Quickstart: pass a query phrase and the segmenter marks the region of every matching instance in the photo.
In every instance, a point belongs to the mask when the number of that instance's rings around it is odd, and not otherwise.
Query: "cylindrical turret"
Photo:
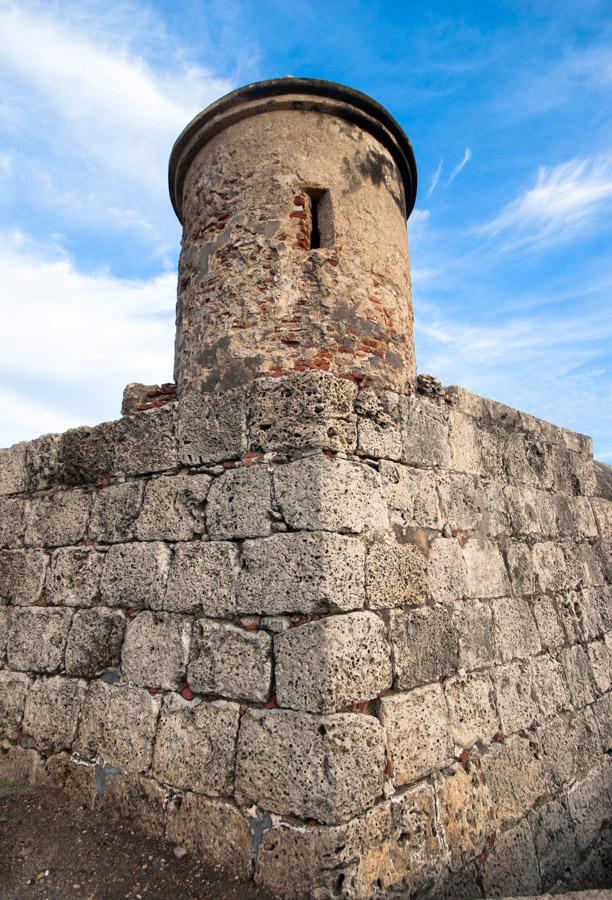
[[[229,387],[262,376],[317,369],[400,391],[409,389],[415,377],[415,366],[406,219],[415,203],[416,169],[412,148],[404,132],[386,110],[365,95],[334,83],[307,79],[288,78],[257,83],[235,91],[208,107],[189,124],[175,143],[170,160],[170,198],[184,229],[179,269],[175,376],[180,394],[192,388]]]

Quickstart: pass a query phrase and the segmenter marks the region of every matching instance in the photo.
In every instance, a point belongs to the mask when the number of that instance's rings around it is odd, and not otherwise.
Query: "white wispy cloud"
[[[455,167],[452,171],[447,182],[447,186],[450,185],[457,176],[465,167],[472,158],[472,152],[470,148],[466,147],[464,154],[461,160]]]
[[[444,159],[441,159],[432,178],[427,194],[428,197],[432,195],[436,188],[439,182],[441,175],[444,163]]]

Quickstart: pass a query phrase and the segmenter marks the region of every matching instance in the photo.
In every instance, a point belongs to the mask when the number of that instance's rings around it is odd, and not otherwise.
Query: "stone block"
[[[551,592],[562,590],[569,586],[568,582],[565,557],[559,544],[550,541],[537,544],[533,547],[532,556],[534,569],[536,590],[542,593]]]
[[[107,765],[95,767],[96,783],[96,806],[105,816],[109,815],[120,818],[125,826],[129,824],[136,827],[139,833],[144,832],[162,839],[165,834],[166,818],[165,809],[168,792],[153,779],[140,776],[126,775]]]
[[[139,540],[189,541],[205,533],[205,502],[211,480],[209,475],[191,473],[187,471],[170,476],[161,476],[150,480],[146,485],[142,507],[136,526],[136,535]]]
[[[448,726],[447,711],[442,686],[435,684],[405,693],[389,695],[380,700],[380,719],[385,730],[388,754],[393,768],[393,782],[399,786],[410,783],[443,767],[452,755],[453,748]]]
[[[365,573],[368,604],[372,609],[385,609],[412,604],[420,604],[426,601],[429,596],[427,559],[421,549],[414,544],[391,541],[376,541],[369,546],[366,553],[366,562]]]
[[[580,644],[561,650],[560,659],[564,669],[573,705],[577,710],[594,701],[595,695],[591,677],[588,657],[584,648]]]
[[[21,442],[10,447],[0,449],[0,496],[21,493],[27,490],[28,484],[26,464],[26,442]]]
[[[549,514],[544,519],[542,515],[543,504],[545,515],[548,511],[547,503],[551,501],[550,496],[544,492],[522,485],[505,484],[502,490],[503,499],[506,507],[508,519],[508,532],[516,536],[526,537],[540,535],[551,535],[556,532],[556,516],[553,503]]]
[[[357,434],[358,450],[360,454],[375,458],[399,459],[402,454],[401,408],[399,395],[391,391],[375,390],[371,387],[360,389],[355,404],[355,408],[358,415]]]
[[[109,685],[102,681],[96,681],[91,684],[84,703],[81,722],[74,748],[85,759],[95,759],[123,769],[127,772],[135,774],[146,771],[150,766],[161,700],[143,689],[118,685]]]
[[[159,687],[170,690],[177,690],[185,679],[191,641],[192,623],[190,618],[168,613],[141,612],[127,624],[122,654],[122,668],[126,678],[134,684],[147,687]]]
[[[612,750],[612,694],[608,693],[596,701],[593,705],[593,713],[601,738],[601,742],[604,752],[609,754]]]
[[[536,581],[530,546],[526,544],[512,541],[506,545],[506,557],[508,570],[513,591],[517,595],[533,595],[535,591]]]
[[[523,817],[546,792],[547,786],[542,762],[536,754],[538,749],[528,739],[518,735],[513,735],[501,744],[491,745],[490,752],[482,757],[482,769],[491,795],[494,821],[496,827],[501,827]]]
[[[51,604],[74,607],[89,607],[98,600],[105,556],[96,550],[83,547],[58,549],[53,552],[46,577],[44,591],[46,601]]]
[[[211,796],[228,795],[233,787],[239,715],[239,704],[222,701],[209,702],[187,701],[176,695],[171,695],[165,702],[161,714],[153,762],[153,770],[156,778],[175,787],[201,792]]]
[[[548,782],[554,791],[581,776],[594,766],[601,757],[601,750],[599,722],[588,707],[579,713],[566,715],[552,719],[537,731],[538,740],[540,745],[540,756]],[[597,713],[597,704],[593,707]]]
[[[6,605],[0,605],[0,662],[4,661],[12,616],[11,611]]]
[[[86,681],[57,676],[49,678],[41,678],[36,680],[29,689],[26,700],[22,729],[27,743],[33,742],[36,749],[46,754],[71,748],[75,737],[86,688]]]
[[[64,651],[73,611],[65,609],[52,609],[37,607],[16,609],[12,617],[12,622],[7,646],[8,660],[11,667],[17,670],[52,674],[60,669],[63,663]]]
[[[13,605],[34,605],[40,600],[44,584],[47,565],[47,557],[45,552],[34,550],[24,551],[6,551],[0,552],[0,600]]]
[[[596,509],[596,500],[591,501],[589,498],[580,496],[571,496],[566,499],[568,499],[572,521],[572,532],[579,538],[584,538],[589,539],[598,537],[598,526],[591,503],[593,503]],[[608,541],[612,540],[610,536],[610,531],[606,537],[605,530],[602,534],[602,539]]]
[[[537,854],[543,887],[547,889],[572,872],[578,861],[578,853],[572,825],[566,806],[560,800],[552,799],[530,813],[529,819]]]
[[[0,548],[18,548],[23,546],[26,526],[26,500],[20,498],[0,497]]]
[[[532,694],[539,708],[541,719],[547,719],[571,707],[570,696],[563,668],[557,659],[548,655],[543,655],[533,659],[531,663],[532,681]]]
[[[450,457],[448,412],[434,403],[419,397],[406,397],[402,404],[402,420],[403,448],[401,461],[413,465],[450,468]]]
[[[362,542],[350,537],[323,532],[278,534],[259,541],[245,541],[242,550],[241,566],[237,584],[237,611],[246,614],[314,613],[328,611],[348,611],[365,606],[364,565],[364,546]]]
[[[28,475],[28,489],[33,491],[44,490],[58,483],[61,479],[61,434],[46,434],[26,443],[26,467]]]
[[[499,731],[499,722],[494,702],[490,676],[485,673],[474,673],[447,680],[444,686],[449,718],[449,730],[455,744],[468,748],[478,742],[488,744],[494,734]]]
[[[89,533],[91,537],[103,543],[114,543],[133,539],[135,532],[135,523],[140,511],[142,503],[143,484],[140,480],[111,485],[96,492],[94,497],[89,525]]]
[[[236,388],[227,391],[211,393],[187,392],[178,405],[178,460],[185,465],[197,465],[220,462],[241,457],[247,451],[246,430],[246,401],[244,388]]]
[[[91,494],[75,489],[70,489],[34,497],[30,501],[30,505],[25,538],[27,545],[37,547],[53,547],[77,544],[85,538],[91,505]]]
[[[59,478],[66,485],[94,484],[113,475],[115,471],[115,443],[120,422],[108,422],[92,427],[81,427],[68,430],[59,437]]]
[[[476,539],[471,539],[464,546],[463,553],[466,569],[466,596],[474,598],[500,597],[509,594],[509,582],[502,556],[497,546],[488,542],[481,542]]]
[[[125,618],[121,612],[100,607],[94,609],[78,610],[74,615],[65,650],[65,672],[71,676],[92,677],[101,673],[107,669],[119,667],[125,622]]]
[[[434,601],[441,602],[460,599],[467,595],[467,572],[460,542],[452,538],[436,538],[430,546],[428,565],[429,592]]]
[[[44,761],[36,750],[24,749],[18,746],[10,746],[5,749],[0,749],[0,776],[8,782],[13,782],[18,785],[39,783],[44,777]]]
[[[274,645],[276,692],[280,706],[300,710],[327,713],[337,711],[356,703],[372,699],[392,685],[390,649],[383,620],[372,612],[355,612],[344,615],[328,617],[293,628],[276,637]]]
[[[272,519],[271,476],[268,468],[265,464],[228,470],[213,481],[210,487],[208,495],[206,517],[208,533],[212,539],[244,538],[266,536],[271,533]]]
[[[345,533],[360,533],[364,530],[389,527],[388,516],[381,488],[380,476],[366,464],[318,455],[301,459],[275,468],[274,479],[276,501],[285,522],[291,529],[320,530]]]
[[[492,602],[495,642],[498,659],[502,662],[508,662],[513,659],[530,657],[541,651],[541,644],[537,628],[530,605],[525,601],[516,597],[495,598]]]
[[[102,601],[109,606],[136,609],[147,608],[162,609],[171,557],[171,549],[161,541],[151,543],[134,543],[113,545],[106,553],[100,588]]]
[[[571,817],[572,829],[578,848],[582,852],[595,843],[602,827],[609,823],[612,798],[612,789],[610,783],[609,761],[602,766],[595,768],[568,790],[567,797],[569,812]]]
[[[612,501],[603,498],[593,497],[591,501],[592,507],[595,517],[598,530],[602,540],[608,542],[612,542]]]
[[[115,471],[130,475],[138,475],[174,469],[178,465],[176,427],[176,403],[169,403],[160,408],[139,412],[133,415],[125,416],[117,429],[115,453]]]
[[[529,662],[507,664],[492,671],[493,682],[495,690],[497,707],[503,732],[510,734],[519,730],[529,728],[538,716],[538,710],[532,694],[532,674]]]
[[[589,641],[601,636],[608,632],[612,631],[612,585],[585,588],[574,596],[574,609],[578,626],[576,633],[581,639]]]
[[[235,806],[226,802],[212,799],[189,792],[174,796],[168,807],[166,837],[169,842],[184,847],[208,864],[222,869],[225,873],[234,875],[241,879],[246,880],[250,877],[252,868],[251,834],[247,817]]]
[[[394,686],[403,690],[438,680],[454,673],[458,667],[458,637],[451,613],[445,606],[436,606],[409,610],[393,610],[389,615],[389,638],[393,647],[394,669]]]
[[[586,646],[592,682],[597,694],[602,694],[608,692],[612,687],[612,654],[610,648],[612,636],[607,635],[605,641],[593,641]]]
[[[543,650],[556,650],[563,646],[565,642],[565,635],[558,616],[556,606],[553,600],[545,595],[536,597],[532,610],[538,631]]]
[[[248,631],[230,624],[199,619],[196,624],[194,645],[188,669],[187,679],[191,689],[199,693],[214,693],[222,697],[249,702],[266,702],[269,697],[272,669],[272,640],[265,631]]]
[[[497,835],[491,852],[487,856],[482,865],[482,879],[487,898],[509,897],[523,895],[528,896],[539,894],[541,889],[541,881],[532,833],[527,821],[523,820],[515,826]]]
[[[17,739],[21,726],[26,696],[31,682],[26,674],[6,671],[0,671],[0,737],[14,741]]]
[[[444,472],[437,477],[437,486],[440,498],[440,504],[442,523],[447,524],[454,530],[469,531],[480,527],[483,523],[486,512],[484,495],[478,477],[471,474]]]
[[[218,617],[230,617],[236,612],[236,600],[234,582],[239,565],[237,548],[228,542],[200,542],[196,541],[177,545],[174,552],[168,577],[164,604],[164,608],[169,611],[186,612],[202,612],[206,615]]]
[[[482,470],[482,455],[480,433],[480,429],[473,419],[453,409],[450,414],[450,424],[449,439],[451,459],[450,466],[454,471],[479,475]]]
[[[488,789],[481,776],[481,770],[473,763],[469,762],[465,768],[457,763],[445,771],[437,789],[440,813],[440,819],[449,851],[451,869],[458,869],[482,852],[493,829],[491,818],[491,801]]]
[[[418,527],[441,528],[442,522],[434,474],[427,470],[412,468],[382,459],[379,467],[383,494],[388,506],[390,523],[406,527]]]
[[[459,652],[459,668],[470,670],[492,663],[496,653],[492,611],[487,603],[476,600],[470,600],[454,604],[454,625],[458,636]]]
[[[336,824],[362,813],[382,794],[385,763],[384,735],[380,723],[373,716],[354,714],[340,714],[325,716],[282,710],[248,711],[241,720],[236,769],[236,791],[269,812],[315,819],[324,824]]]
[[[356,448],[356,418],[353,408],[357,390],[356,385],[349,381],[321,372],[311,372],[279,378],[266,378],[256,381],[253,387],[250,427],[250,443],[253,449],[267,451],[281,449],[302,449],[318,447],[325,449],[351,451]]]

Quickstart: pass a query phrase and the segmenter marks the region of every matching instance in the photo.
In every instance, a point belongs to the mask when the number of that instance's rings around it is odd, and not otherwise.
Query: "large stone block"
[[[369,606],[374,609],[386,609],[410,604],[423,603],[429,596],[427,559],[421,549],[414,544],[379,540],[369,546],[366,553],[366,590]]]
[[[168,791],[159,785],[154,779],[141,776],[127,775],[110,766],[95,766],[96,786],[96,805],[103,814],[121,818],[123,823],[135,826],[138,830],[159,838],[164,837],[166,822],[165,808],[167,801]]]
[[[161,476],[150,480],[145,489],[143,504],[136,526],[136,534],[139,539],[145,541],[163,540],[168,541],[188,541],[198,537],[205,533],[205,501],[211,479],[209,475],[181,472],[171,476]]]
[[[570,788],[567,794],[568,806],[572,824],[572,829],[579,850],[583,851],[595,842],[601,829],[609,822],[612,799],[612,787],[610,781],[610,762],[605,760],[603,764],[595,768]]]
[[[593,497],[591,501],[592,507],[601,539],[606,542],[612,542],[612,501],[598,497]]]
[[[353,714],[318,716],[300,712],[272,710],[245,713],[241,721],[236,770],[236,790],[269,812],[315,819],[325,824],[339,823],[363,812],[382,794],[385,763],[384,735],[379,722],[372,716]]]
[[[401,423],[401,398],[396,392],[363,388],[358,393],[355,406],[358,416],[357,433],[358,452],[362,455],[375,458],[397,459],[401,458],[403,446]]]
[[[117,430],[115,453],[115,471],[129,475],[136,475],[173,469],[177,466],[176,403],[170,403],[160,408],[144,411],[123,418]]]
[[[592,680],[596,693],[603,694],[609,691],[612,687],[612,635],[606,635],[605,641],[594,641],[588,644],[586,648]]]
[[[85,538],[91,505],[91,494],[75,489],[56,491],[46,495],[31,498],[25,538],[27,545],[37,547],[53,547],[77,544]]]
[[[293,709],[327,713],[342,709],[355,703],[372,699],[392,684],[390,649],[383,620],[372,612],[355,612],[340,616],[332,616],[291,629],[276,637],[274,646],[276,689],[279,705]]]
[[[130,540],[134,537],[136,520],[140,511],[142,503],[143,484],[140,480],[107,486],[95,493],[88,530],[91,537],[103,543],[113,543]]]
[[[483,523],[484,516],[486,512],[483,492],[480,486],[479,479],[474,475],[469,474],[444,472],[437,477],[437,487],[440,498],[439,504],[443,523],[447,523],[453,530],[469,531],[480,527]]]
[[[497,835],[492,850],[483,862],[482,871],[482,878],[487,897],[531,896],[539,893],[541,888],[540,874],[531,830],[527,821],[523,820],[515,826]]]
[[[537,754],[537,749],[528,739],[514,734],[503,743],[490,746],[490,752],[482,757],[482,767],[491,795],[495,825],[499,827],[523,817],[546,792],[547,786],[543,765]]]
[[[547,719],[571,707],[570,695],[563,668],[560,662],[555,658],[545,654],[532,660],[531,664],[532,684],[532,694],[540,710],[540,718]]]
[[[393,778],[396,785],[407,784],[443,767],[452,755],[452,742],[448,727],[447,709],[441,685],[434,684],[405,693],[386,696],[380,702],[380,718],[386,734],[387,747],[393,770]]]
[[[199,619],[196,624],[194,646],[187,677],[190,688],[199,693],[214,693],[226,698],[251,702],[266,702],[269,696],[272,670],[272,644],[270,636],[265,631],[248,631],[230,624]]]
[[[187,465],[197,465],[224,461],[241,457],[247,451],[246,434],[246,400],[244,388],[237,388],[226,391],[211,393],[187,392],[178,405],[178,456],[181,463]]]
[[[578,710],[592,702],[596,698],[591,676],[588,657],[584,648],[580,644],[561,650],[560,659],[564,668],[573,706]]]
[[[195,542],[176,545],[168,576],[164,607],[167,611],[202,612],[206,615],[218,617],[230,617],[236,612],[235,580],[239,565],[237,548],[228,542]]]
[[[59,670],[63,663],[65,646],[72,618],[72,611],[65,609],[52,609],[37,607],[16,609],[13,615],[7,648],[9,665],[16,670],[37,672],[50,674]]]
[[[393,648],[394,668],[394,685],[400,689],[408,689],[418,685],[435,681],[454,673],[458,667],[458,637],[452,614],[444,605],[408,610],[392,610],[389,616],[389,637]]]
[[[133,609],[149,608],[162,609],[171,557],[171,550],[162,542],[151,543],[133,543],[113,545],[106,553],[100,588],[102,601],[109,606],[118,606]]]
[[[514,597],[503,597],[492,600],[495,641],[498,659],[502,662],[508,662],[513,659],[530,657],[541,651],[541,645],[537,628],[530,605],[524,600]]]
[[[472,599],[467,601],[454,604],[454,624],[458,635],[459,651],[459,667],[468,670],[476,669],[493,662],[496,653],[492,610],[487,603]]]
[[[574,780],[582,777],[601,759],[600,724],[599,717],[594,716],[589,707],[576,714],[570,714],[554,718],[538,729],[537,734],[540,747],[540,756],[547,780],[553,791]],[[594,708],[597,712],[597,703]]]
[[[10,447],[0,449],[0,496],[2,496],[24,492],[28,486],[26,463],[26,446],[25,442],[20,442]]]
[[[565,635],[559,618],[554,600],[544,595],[535,598],[532,610],[538,631],[541,644],[544,650],[553,651],[557,650],[563,646],[565,642]]]
[[[127,624],[122,654],[122,669],[127,679],[137,685],[174,690],[179,688],[185,678],[191,641],[192,625],[191,619],[183,616],[167,613],[142,612]]]
[[[463,554],[466,567],[466,596],[476,598],[499,597],[509,593],[509,582],[502,556],[497,546],[488,542],[481,543],[476,539],[470,539],[463,548]]]
[[[292,529],[319,530],[347,533],[360,533],[365,529],[388,527],[388,517],[381,487],[379,475],[366,464],[339,459],[329,459],[323,455],[306,458],[275,468],[274,473],[275,496],[285,523]]]
[[[574,870],[578,861],[578,850],[567,807],[559,799],[552,799],[533,811],[529,816],[529,822],[533,835],[543,887],[549,888]]]
[[[528,544],[512,541],[506,545],[506,557],[509,575],[513,590],[516,595],[534,595],[536,584],[534,568],[532,559],[531,550]]]
[[[221,701],[212,702],[184,701],[180,696],[172,695],[165,702],[160,719],[153,763],[153,770],[156,777],[163,782],[179,788],[187,789],[213,796],[228,795],[233,787],[239,712],[238,704]]]
[[[442,522],[434,474],[427,470],[409,467],[382,459],[380,463],[380,471],[383,494],[387,502],[391,524],[397,524],[403,527],[418,527],[441,528]]]
[[[451,458],[450,468],[458,472],[480,475],[482,469],[482,450],[481,431],[475,421],[469,416],[463,414],[456,410],[452,410],[450,414],[450,422],[449,439]]]
[[[26,700],[22,729],[28,743],[32,742],[36,749],[46,754],[71,748],[75,737],[86,688],[86,681],[57,676],[49,678],[41,678],[36,680],[29,689]]]
[[[102,681],[97,681],[91,684],[84,702],[80,728],[73,748],[86,759],[95,759],[123,769],[127,772],[135,774],[146,771],[150,765],[161,700],[143,689],[117,685],[109,685]]]
[[[89,607],[98,599],[105,556],[96,550],[83,547],[54,550],[46,577],[44,591],[47,602],[56,605],[75,607]]]
[[[245,541],[242,550],[241,565],[237,585],[237,611],[246,614],[314,613],[328,611],[348,611],[365,607],[364,567],[364,544],[352,537],[323,532],[279,534],[259,541]]]
[[[482,852],[493,829],[491,818],[491,800],[488,789],[481,776],[480,768],[476,763],[468,762],[466,767],[456,763],[445,772],[438,786],[438,793],[441,822],[449,851],[451,868],[458,869]]]
[[[533,547],[532,556],[535,578],[535,586],[537,591],[543,593],[562,590],[569,587],[566,562],[561,545],[554,542],[549,541],[537,544]]]
[[[71,676],[92,677],[110,668],[119,667],[125,622],[125,618],[121,612],[100,607],[94,609],[78,610],[74,615],[65,650],[65,672]]]
[[[428,573],[429,589],[432,599],[437,602],[442,602],[460,599],[467,595],[467,574],[465,561],[459,541],[451,538],[437,538],[431,543],[428,562]]]
[[[0,671],[0,737],[15,741],[20,731],[26,696],[31,681],[26,674],[6,671]]]
[[[119,422],[108,422],[92,427],[83,427],[71,429],[63,433],[59,439],[59,467],[58,478],[66,485],[94,484],[113,475],[115,471],[115,443]]]
[[[505,665],[493,670],[492,674],[502,731],[508,734],[527,728],[538,718],[538,710],[533,696],[532,681],[532,671],[529,662],[524,662]]]
[[[499,723],[494,701],[491,681],[488,673],[474,673],[447,680],[444,687],[449,716],[449,730],[454,742],[462,747],[470,747],[477,742],[488,744],[495,733],[499,731]]]
[[[419,397],[407,397],[402,404],[402,421],[403,447],[401,461],[413,465],[448,468],[450,464],[450,450],[449,441],[448,412],[434,403]]]
[[[12,615],[11,609],[5,605],[0,605],[0,661],[3,661],[5,656]]]
[[[28,475],[28,489],[33,491],[44,490],[56,484],[61,481],[61,434],[46,434],[28,442],[26,446],[26,467]]]
[[[0,547],[5,548],[18,548],[23,546],[26,526],[26,500],[21,498],[0,497]]]
[[[211,799],[188,791],[174,797],[169,805],[167,819],[166,839],[191,851],[208,864],[222,869],[225,873],[232,874],[244,880],[249,878],[252,868],[251,834],[247,817],[235,806],[227,802]]]
[[[44,552],[35,550],[9,551],[0,552],[0,600],[13,605],[34,605],[40,600],[44,584],[47,562],[47,556]]]
[[[270,535],[272,528],[272,518],[271,477],[268,467],[263,465],[231,469],[216,478],[211,484],[208,495],[206,517],[208,533],[212,539],[245,538]]]

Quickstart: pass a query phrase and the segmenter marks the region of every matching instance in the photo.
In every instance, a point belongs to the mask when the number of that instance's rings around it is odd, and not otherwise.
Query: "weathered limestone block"
[[[485,673],[473,673],[468,675],[450,679],[443,685],[448,708],[449,720],[449,730],[454,742],[463,747],[470,747],[477,742],[488,744],[494,734],[499,731],[499,722],[492,696],[493,692],[490,677]]]
[[[467,574],[465,561],[459,541],[452,538],[437,538],[431,543],[428,564],[428,573],[429,589],[432,599],[437,602],[443,602],[463,598],[467,592]]]
[[[542,647],[544,650],[553,651],[557,650],[563,646],[565,642],[565,635],[558,616],[555,602],[550,598],[545,595],[536,597],[532,608]]]
[[[96,550],[83,547],[65,548],[54,550],[46,577],[44,591],[47,602],[56,605],[75,607],[89,607],[98,599],[105,556]]]
[[[276,693],[280,706],[300,710],[327,713],[337,711],[355,703],[370,700],[392,685],[390,649],[383,620],[372,612],[355,612],[340,616],[332,616],[291,629],[276,637],[274,642]]]
[[[229,794],[233,787],[237,737],[239,720],[239,704],[222,701],[209,702],[187,701],[176,695],[171,695],[165,700],[161,715],[153,762],[154,775],[160,780],[175,787],[201,792],[210,796],[217,796]]]
[[[380,463],[380,472],[383,494],[386,500],[391,524],[397,524],[403,527],[418,527],[441,528],[442,522],[434,474],[431,471],[409,467],[382,459]]]
[[[33,491],[46,489],[61,481],[61,434],[46,434],[28,442],[26,446],[26,466],[28,477],[28,489]]]
[[[611,650],[612,642],[612,635],[608,634],[604,641],[594,641],[588,644],[586,648],[591,676],[591,679],[597,694],[604,694],[612,688],[612,654]]]
[[[27,742],[33,742],[36,749],[45,753],[56,752],[71,748],[75,737],[86,689],[86,681],[56,676],[37,679],[29,689],[26,700],[22,728]]]
[[[0,671],[0,737],[15,741],[20,730],[26,695],[31,682],[26,674],[6,671]]]
[[[234,625],[201,619],[196,622],[194,647],[188,669],[187,678],[190,688],[199,693],[214,693],[226,698],[251,702],[266,702],[269,697],[272,667],[271,661],[272,643],[270,636],[263,631],[247,631]]]
[[[242,564],[237,583],[237,612],[249,614],[314,613],[326,611],[348,611],[365,606],[364,565],[364,544],[352,537],[323,532],[302,533],[278,534],[259,541],[245,541],[242,550]]]
[[[0,749],[0,774],[10,782],[23,783],[44,783],[44,760],[37,751],[13,746],[6,749]]]
[[[560,662],[553,657],[546,655],[534,658],[531,663],[532,685],[532,693],[539,708],[542,719],[547,719],[564,710],[568,710],[571,706],[570,696],[563,668]]]
[[[536,588],[536,582],[531,550],[527,544],[512,541],[508,543],[505,550],[509,575],[514,593],[518,595],[533,595]]]
[[[163,609],[180,612],[202,612],[206,615],[220,617],[228,617],[236,613],[235,576],[238,570],[238,552],[236,547],[227,542],[200,542],[196,541],[178,545],[175,549],[169,571]]]
[[[319,447],[323,449],[353,451],[356,445],[356,418],[353,408],[357,390],[355,383],[321,372],[311,372],[279,378],[262,378],[254,383],[253,388],[250,430],[250,443],[253,449],[267,451],[281,448],[300,449]]]
[[[503,732],[509,734],[529,727],[537,717],[538,711],[532,692],[532,672],[529,662],[507,664],[492,671],[492,675],[496,696],[497,707]]]
[[[173,469],[178,464],[176,429],[176,403],[170,403],[160,408],[144,411],[123,418],[117,431],[115,453],[115,471],[131,475],[136,475]]]
[[[612,694],[608,694],[598,699],[593,705],[593,713],[601,738],[601,742],[604,752],[609,753],[612,749]]]
[[[440,498],[440,505],[442,522],[447,524],[453,529],[465,531],[477,528],[482,524],[486,512],[483,492],[476,476],[471,474],[444,472],[437,477],[437,486]]]
[[[141,776],[128,775],[117,771],[111,766],[96,766],[96,806],[105,814],[121,818],[126,823],[133,824],[137,829],[160,838],[164,836],[166,823],[165,808],[168,792],[153,779]]]
[[[189,541],[205,533],[205,502],[211,479],[208,475],[182,472],[172,476],[161,476],[150,480],[145,489],[143,503],[136,527],[136,535],[139,540],[148,541],[160,540],[169,541]]]
[[[26,517],[27,501],[21,498],[0,497],[0,547],[9,549],[22,547],[24,543],[24,538],[26,526]]]
[[[381,488],[379,475],[366,464],[337,459],[329,459],[323,455],[306,458],[275,468],[274,473],[275,496],[284,521],[292,529],[321,530],[345,533],[360,533],[366,529],[389,527],[388,516]]]
[[[272,522],[271,515],[272,502],[271,495],[271,478],[268,466],[258,465],[229,470],[215,479],[211,484],[208,495],[206,517],[208,533],[212,539],[248,538],[270,535]]]
[[[385,763],[384,735],[379,722],[373,716],[354,714],[340,714],[325,716],[280,710],[246,712],[241,721],[236,769],[236,790],[269,812],[315,819],[325,824],[333,824],[345,821],[366,810],[382,793]]]
[[[551,888],[558,879],[573,871],[578,861],[578,850],[568,811],[564,803],[557,799],[552,799],[530,813],[529,820],[537,853],[543,888]]]
[[[578,644],[561,651],[560,657],[565,673],[573,706],[578,710],[596,699],[591,677],[588,657],[584,648]]]
[[[503,596],[509,593],[509,582],[502,556],[496,545],[487,542],[481,543],[475,539],[470,539],[463,548],[463,554],[466,567],[466,596],[475,598],[498,597]]]
[[[396,785],[408,784],[429,773],[442,768],[452,754],[452,743],[448,727],[447,710],[441,685],[435,684],[406,693],[384,696],[380,702],[380,718],[385,731],[389,756],[393,769],[393,778]]]
[[[0,661],[3,661],[5,656],[12,615],[11,609],[5,605],[0,605]]]
[[[188,791],[173,798],[168,809],[166,840],[184,847],[212,866],[219,867],[225,872],[245,880],[249,878],[252,869],[251,852],[251,834],[248,821],[243,813],[232,804],[218,800],[210,799]]]
[[[590,707],[575,714],[569,714],[552,719],[536,731],[540,747],[540,756],[546,777],[553,791],[582,776],[596,765],[601,756],[602,744],[600,738],[600,719],[592,714]],[[597,712],[597,703],[594,708]]]
[[[363,387],[359,392],[356,399],[355,408],[358,415],[357,432],[358,452],[363,455],[375,458],[398,459],[402,456],[401,406],[400,397],[396,392]]]
[[[112,475],[115,471],[115,443],[120,423],[116,422],[108,422],[92,427],[81,427],[68,430],[60,436],[58,471],[58,479],[68,485],[95,484],[99,481]]]
[[[586,588],[579,592],[575,606],[576,615],[579,625],[578,632],[583,640],[589,641],[612,631],[612,585],[606,585],[600,587]]]
[[[378,540],[367,548],[365,573],[368,604],[372,609],[386,609],[407,604],[421,604],[429,597],[427,559],[422,550],[414,544]]]
[[[27,550],[25,551],[8,551],[0,552],[0,599],[12,605],[35,605],[39,600],[42,593],[47,565],[47,556],[43,551]]]
[[[406,397],[402,404],[402,418],[403,448],[401,461],[413,465],[430,466],[446,468],[450,467],[450,458],[448,412],[434,403],[419,397]]]
[[[612,801],[612,789],[610,779],[610,766],[609,761],[595,768],[568,790],[567,797],[569,812],[571,817],[574,835],[579,849],[583,851],[594,843],[601,829],[609,820]]]
[[[97,491],[94,497],[89,525],[89,533],[91,537],[103,543],[113,543],[130,540],[134,537],[135,523],[141,508],[142,502],[143,485],[141,481],[133,481],[120,484],[115,484]]]
[[[476,762],[467,762],[466,767],[456,763],[444,772],[437,789],[440,808],[440,818],[450,855],[451,869],[457,869],[479,854],[485,847],[489,835],[493,829],[491,818],[491,800],[487,786],[481,777],[480,766]]]
[[[496,652],[492,610],[487,603],[472,599],[467,601],[454,604],[454,625],[458,635],[459,653],[459,668],[470,670],[492,663],[495,657]]]
[[[151,543],[133,543],[113,545],[106,553],[100,588],[102,601],[109,606],[118,606],[133,609],[149,608],[162,609],[171,557],[171,550],[162,542]]]
[[[107,669],[119,666],[125,623],[125,618],[121,612],[100,607],[94,609],[78,610],[74,615],[65,650],[65,672],[71,676],[92,677]]]
[[[545,793],[547,785],[542,762],[536,755],[536,749],[531,745],[529,740],[519,735],[513,735],[503,743],[490,746],[490,752],[482,757],[482,767],[491,796],[495,825],[500,827],[509,822],[522,818]]]
[[[567,501],[569,507],[570,529],[570,533],[581,539],[595,538],[599,535],[598,527],[591,501],[589,498],[581,496],[569,496],[562,499]],[[602,532],[601,536],[603,540],[611,540]],[[593,500],[593,504],[597,501]]]
[[[492,600],[495,641],[498,660],[502,662],[508,662],[513,659],[530,657],[541,651],[541,644],[535,621],[529,604],[525,601],[516,597],[502,597]]]
[[[486,896],[491,898],[538,894],[541,889],[541,881],[532,833],[527,821],[523,820],[515,826],[497,835],[492,850],[487,856],[482,867],[482,878]]]
[[[90,685],[83,707],[81,722],[73,749],[86,759],[97,759],[135,774],[146,771],[150,765],[161,700],[143,689],[117,685],[110,685],[97,680]]]
[[[593,497],[591,501],[592,507],[595,517],[598,530],[602,540],[609,543],[612,542],[612,501],[597,497]]]
[[[225,391],[212,393],[187,392],[180,400],[178,406],[178,456],[181,463],[187,465],[198,465],[225,461],[243,456],[247,449],[246,432],[246,400],[244,388],[236,388]]]
[[[76,544],[85,538],[91,505],[91,494],[78,490],[63,490],[31,498],[25,538],[27,545],[37,547],[52,547]]]
[[[122,669],[127,679],[137,685],[148,687],[159,687],[171,690],[179,688],[185,678],[188,658],[191,642],[192,622],[190,618],[168,613],[142,612],[127,624],[122,654]]]
[[[458,638],[451,612],[445,606],[435,606],[409,610],[392,610],[389,616],[389,638],[393,647],[395,687],[404,690],[418,685],[435,681],[454,673],[458,667]]]
[[[536,590],[543,593],[559,591],[568,587],[567,569],[564,555],[560,545],[553,542],[545,542],[534,545],[532,556],[536,581]]]
[[[16,609],[13,615],[7,648],[8,660],[11,667],[17,670],[52,674],[59,670],[63,663],[64,651],[73,611],[65,609],[52,609],[37,607]]]
[[[557,528],[553,497],[546,493],[523,485],[505,484],[502,489],[502,495],[505,503],[508,519],[508,533],[521,537],[541,535],[546,536],[556,533]]]
[[[475,475],[479,475],[482,470],[482,454],[481,433],[479,428],[472,418],[464,415],[456,410],[452,410],[449,419],[450,424],[449,439],[451,459],[449,467],[456,471]]]
[[[28,486],[26,463],[26,442],[21,442],[10,447],[0,449],[0,496],[20,493],[25,491]]]

